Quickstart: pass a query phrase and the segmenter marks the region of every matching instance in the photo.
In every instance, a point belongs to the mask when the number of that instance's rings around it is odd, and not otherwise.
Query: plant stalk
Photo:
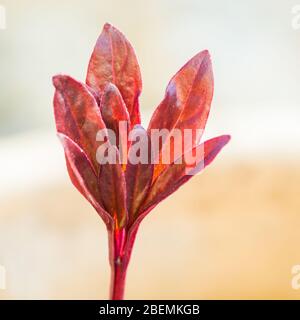
[[[124,298],[125,285],[126,279],[127,269],[130,259],[132,250],[135,240],[136,235],[138,228],[138,223],[136,227],[129,232],[125,228],[119,229],[114,227],[108,229],[109,241],[109,258],[111,269],[110,297],[111,300],[123,300]]]
[[[113,300],[123,300],[124,298],[125,284],[126,279],[127,267],[121,263],[119,263],[115,262],[114,266],[111,266],[111,280],[110,295],[110,299]]]
[[[127,236],[125,228],[119,229],[114,227],[108,231],[109,239],[109,258],[111,269],[110,297],[111,300],[123,300],[124,296],[125,285],[127,268],[129,261],[130,257],[130,253],[126,245]]]

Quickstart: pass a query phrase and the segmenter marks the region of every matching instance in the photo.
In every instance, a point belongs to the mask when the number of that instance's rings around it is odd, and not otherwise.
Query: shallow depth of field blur
[[[6,29],[0,29],[0,264],[6,269],[6,289],[0,289],[0,299],[24,298],[29,299],[104,299],[108,297],[109,274],[106,231],[103,223],[91,207],[70,183],[65,166],[63,152],[55,133],[52,104],[53,89],[50,77],[57,73],[67,73],[83,81],[91,51],[104,23],[109,22],[121,30],[131,42],[136,51],[141,67],[144,88],[141,98],[141,109],[144,126],[148,123],[151,114],[162,98],[169,79],[186,61],[199,51],[209,49],[212,57],[215,79],[215,93],[205,138],[228,133],[232,135],[232,140],[207,170],[192,180],[155,209],[143,222],[139,231],[128,273],[126,299],[156,298],[243,299],[281,298],[300,299],[300,291],[292,288],[292,266],[300,264],[300,148],[300,33],[291,10],[300,0],[262,1],[144,0],[124,1],[110,0],[60,1],[0,0],[6,12]]]

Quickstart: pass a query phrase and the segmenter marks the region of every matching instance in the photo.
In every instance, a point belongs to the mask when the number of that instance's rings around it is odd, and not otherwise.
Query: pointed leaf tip
[[[110,23],[106,22],[103,27],[103,29],[109,29],[112,25]]]
[[[58,88],[60,84],[60,76],[58,75],[56,75],[52,77],[52,82],[55,88]]]
[[[195,175],[201,171],[212,162],[225,145],[230,141],[230,135],[223,135],[210,139],[195,147],[183,156],[181,163],[177,164],[177,160],[164,170],[157,178],[154,182],[146,199],[141,209],[143,215],[153,209],[156,205],[174,192]],[[193,165],[189,165],[186,161],[186,159],[191,159],[191,157],[194,153],[199,154],[195,157]]]
[[[87,74],[86,83],[101,95],[107,83],[111,82],[118,88],[121,94],[129,113],[131,124],[140,123],[140,116],[138,99],[142,88],[141,74],[135,53],[129,42],[121,32],[111,25],[106,23],[103,28],[102,32],[97,41],[90,60]]]

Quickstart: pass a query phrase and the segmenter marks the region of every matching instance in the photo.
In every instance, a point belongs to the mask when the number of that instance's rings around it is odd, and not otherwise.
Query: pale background
[[[300,299],[300,290],[292,289],[292,267],[300,262],[300,200],[299,196],[300,174],[299,166],[300,154],[300,30],[292,26],[292,8],[300,2],[283,0],[211,1],[190,0],[116,1],[87,0],[83,1],[66,1],[0,0],[0,5],[5,6],[7,28],[0,31],[0,264],[6,268],[6,290],[0,290],[0,298],[63,298],[106,299],[109,279],[106,232],[102,222],[93,210],[72,186],[67,176],[62,149],[55,134],[52,104],[53,89],[50,78],[57,73],[67,73],[83,81],[92,48],[105,22],[109,22],[119,28],[131,42],[135,49],[141,66],[144,88],[141,100],[142,121],[146,126],[151,113],[163,97],[166,85],[172,75],[191,57],[200,50],[207,49],[211,52],[215,77],[215,94],[206,137],[227,133],[232,134],[232,140],[213,165],[154,210],[144,221],[139,232],[128,274],[126,298],[217,298],[285,298]]]

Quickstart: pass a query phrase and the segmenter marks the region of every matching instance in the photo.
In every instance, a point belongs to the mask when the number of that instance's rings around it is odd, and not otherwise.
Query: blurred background
[[[292,267],[300,263],[300,199],[299,195],[300,175],[299,165],[300,155],[300,21],[295,10],[300,1],[247,0],[243,1],[162,0],[144,1],[63,0],[59,1],[0,0],[0,8],[5,9],[6,28],[0,28],[0,264],[5,268],[6,289],[0,289],[0,299],[106,299],[110,275],[107,257],[107,237],[104,225],[95,212],[69,182],[64,161],[63,151],[56,136],[52,107],[53,89],[50,77],[57,73],[65,73],[83,81],[91,52],[105,21],[113,24],[125,34],[135,48],[141,67],[144,88],[141,98],[141,110],[145,127],[153,111],[163,97],[165,88],[172,75],[192,56],[205,48],[211,52],[215,77],[215,94],[205,138],[227,133],[232,134],[232,140],[210,167],[156,208],[142,223],[137,239],[128,273],[126,297],[130,299],[164,298],[233,299],[300,299],[300,291],[292,287]]]

